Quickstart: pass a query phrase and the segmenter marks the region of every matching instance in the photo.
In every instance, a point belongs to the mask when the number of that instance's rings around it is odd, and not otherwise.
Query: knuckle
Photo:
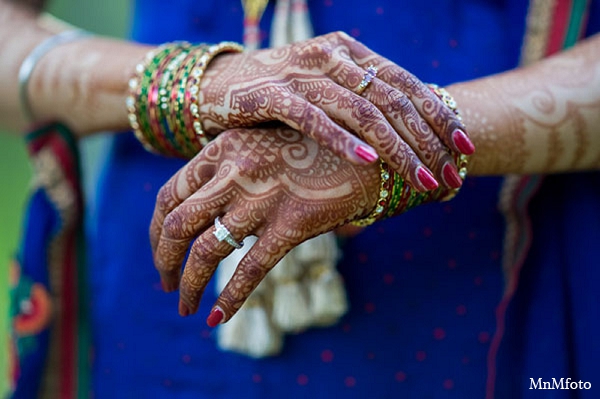
[[[391,109],[399,111],[404,111],[408,108],[413,106],[410,101],[402,92],[392,88],[386,91],[385,96],[386,105],[390,106]]]
[[[160,230],[158,224],[157,226],[157,222],[153,219],[151,222],[148,233],[149,233],[150,243],[151,241],[151,247],[155,250],[158,243],[158,242],[160,234]]]
[[[403,95],[398,97],[396,101],[398,109],[404,114],[408,114],[413,112],[414,108],[412,103],[409,98]]]
[[[200,237],[194,241],[190,250],[190,257],[194,262],[196,266],[200,265],[204,265],[215,264],[219,261],[220,257],[223,257],[227,254],[222,250],[218,250],[211,245],[208,245],[208,243]]]
[[[320,41],[318,42],[317,43],[317,53],[322,56],[326,58],[331,58],[331,57],[333,53],[333,48],[332,44],[328,41]]]
[[[163,236],[174,239],[182,238],[184,229],[184,225],[185,221],[183,217],[177,212],[170,212],[165,218],[163,222]]]
[[[194,309],[200,301],[203,293],[203,287],[199,287],[192,283],[193,278],[188,275],[184,275],[181,280],[180,289],[180,296],[182,301],[187,304],[190,308]]]
[[[332,33],[334,36],[336,38],[342,41],[346,42],[350,42],[354,41],[354,39],[346,33],[342,31],[336,31]]]
[[[169,182],[161,187],[157,194],[156,199],[156,208],[159,212],[163,212],[163,213],[167,211],[172,201],[172,197],[170,193],[170,187]]]
[[[373,104],[367,101],[362,98],[355,99],[354,109],[357,117],[361,119],[373,121],[372,120],[379,118],[380,112],[377,107]]]
[[[405,72],[405,85],[406,91],[412,94],[417,94],[419,91],[422,84],[422,82],[417,78],[413,75],[407,72]]]
[[[298,123],[300,130],[308,133],[311,137],[315,138],[318,134],[319,130],[326,126],[327,118],[325,113],[321,109],[314,107],[306,107],[303,114],[301,118],[298,118]]]

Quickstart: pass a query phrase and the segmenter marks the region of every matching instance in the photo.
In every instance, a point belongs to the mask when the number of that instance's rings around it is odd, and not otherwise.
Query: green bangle
[[[154,74],[164,59],[171,53],[177,50],[180,45],[177,43],[167,43],[148,52],[145,56],[142,62],[136,65],[134,76],[129,81],[129,95],[126,100],[129,121],[132,128],[137,139],[141,142],[145,149],[151,152],[160,152],[160,147],[156,138],[151,132],[151,127],[150,122],[147,117],[149,111],[148,106],[149,88]]]

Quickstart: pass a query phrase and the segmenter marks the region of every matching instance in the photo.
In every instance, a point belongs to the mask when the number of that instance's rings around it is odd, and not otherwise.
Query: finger
[[[285,93],[285,98],[281,100],[280,106],[274,110],[274,117],[292,128],[300,131],[306,134],[312,138],[320,145],[330,150],[343,159],[357,165],[364,165],[369,164],[377,160],[378,156],[375,150],[360,139],[338,125],[322,110],[306,101],[305,99],[290,93]]]
[[[213,225],[197,238],[192,247],[181,279],[180,288],[180,296],[179,311],[182,316],[186,316],[196,312],[206,286],[213,275],[220,261],[226,257],[235,249],[232,245],[225,241],[219,241],[215,235],[216,227]],[[247,218],[236,217],[235,213],[228,213],[219,219],[220,221],[227,229],[231,234],[236,242],[241,243],[244,237],[250,234],[256,229],[259,224],[257,220],[249,223]]]
[[[412,106],[409,100],[395,89],[390,88],[396,95],[396,128],[391,125],[381,109],[384,104],[387,109],[389,107],[382,100],[380,106],[332,82],[322,84],[318,90],[305,93],[307,100],[321,109],[333,120],[349,130],[354,132],[374,148],[377,153],[396,171],[406,178],[413,188],[419,191],[424,191],[435,189],[438,185],[428,168],[415,153],[412,148],[403,137],[407,137],[414,133],[410,132],[398,115],[406,110],[406,105]],[[417,117],[421,124],[427,125],[415,111]],[[439,139],[431,136],[441,145]],[[367,87],[366,92],[371,87]]]
[[[155,206],[149,229],[150,240],[153,256],[155,255],[164,222],[167,215],[201,187],[205,185],[215,174],[215,168],[214,163],[208,161],[206,154],[210,152],[218,151],[220,147],[208,145],[203,152],[199,154],[183,167],[162,186],[157,195]]]
[[[202,192],[191,197],[178,207],[168,214],[165,218],[154,256],[154,264],[161,277],[163,288],[166,292],[171,292],[177,289],[179,285],[181,267],[193,239],[206,230],[223,209],[219,202],[206,200],[206,195]]]
[[[415,152],[420,159],[433,173],[435,178],[449,188],[459,188],[462,184],[462,180],[459,175],[456,165],[448,149],[418,112],[411,101],[401,92],[395,89],[379,79],[374,79],[370,85],[364,90],[363,97],[381,110],[401,137]]]
[[[380,128],[369,131],[356,131],[354,126],[349,127],[355,131],[368,143],[373,146],[381,157],[396,171],[404,176],[412,177],[407,179],[411,185],[420,191],[436,188],[433,184],[426,186],[431,180],[426,175],[424,181],[414,182],[414,176],[419,174],[414,172],[424,163],[438,180],[442,181],[447,187],[454,188],[460,187],[462,183],[453,160],[446,147],[433,131],[427,122],[420,115],[409,98],[400,91],[375,77],[376,73],[369,73],[359,66],[347,54],[339,53],[342,61],[328,72],[333,81],[355,93],[361,93],[356,100],[356,94],[350,102],[354,104],[359,104],[367,110],[371,108],[370,103],[380,111],[381,115],[370,113],[377,118],[374,122],[380,123]],[[405,160],[393,159],[394,155],[406,152],[406,142],[422,162],[415,161],[410,155],[408,158],[409,166]],[[352,121],[353,117],[342,119]],[[380,133],[376,138],[372,133]],[[383,123],[382,116],[386,118]],[[387,133],[384,128],[388,129]]]
[[[220,323],[227,321],[235,314],[266,275],[283,257],[287,253],[299,243],[291,241],[283,234],[277,232],[272,228],[267,228],[253,246],[243,258],[236,269],[233,275],[219,296],[212,310],[207,319],[207,323],[210,327],[214,327]]]
[[[181,267],[193,239],[201,234],[214,220],[220,214],[227,212],[229,208],[235,206],[239,193],[236,187],[228,186],[228,179],[215,177],[208,181],[176,208],[172,210],[164,218],[154,254],[154,261],[156,269],[160,273],[164,291],[169,292],[176,290],[179,285]]]
[[[361,67],[365,69],[372,65],[378,68],[377,77],[390,85],[406,94],[415,105],[420,114],[429,124],[447,146],[454,151],[468,155],[474,153],[474,147],[466,134],[464,126],[455,113],[440,100],[426,85],[413,75],[399,66],[374,52],[364,45],[347,35],[339,33],[339,40],[348,47],[350,57]]]

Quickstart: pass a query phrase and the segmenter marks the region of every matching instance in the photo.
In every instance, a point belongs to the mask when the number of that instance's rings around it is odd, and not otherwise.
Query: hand
[[[452,177],[449,169],[456,168],[448,150],[455,152],[472,152],[472,147],[459,120],[428,87],[410,73],[375,53],[345,34],[337,32],[280,48],[237,54],[223,54],[212,61],[201,83],[200,97],[202,121],[206,131],[213,134],[232,128],[253,126],[263,122],[277,120],[313,138],[316,142],[356,165],[373,162],[378,155],[420,192],[436,188],[434,176],[447,187],[454,188],[461,185],[456,173]],[[356,93],[369,65],[378,67],[377,76],[360,96]]]
[[[240,307],[270,269],[292,248],[310,238],[368,214],[373,208],[378,198],[380,175],[378,164],[355,166],[341,159],[309,138],[289,128],[257,129],[236,129],[223,132],[165,184],[159,192],[150,230],[154,260],[166,291],[171,291],[180,286],[180,312],[184,317],[196,311],[203,292],[220,261],[233,251],[233,246],[216,238],[213,222],[217,216],[238,242],[248,235],[257,235],[259,239],[240,263],[231,279],[218,298],[215,308],[228,320]],[[190,244],[194,240],[180,282],[180,269]]]

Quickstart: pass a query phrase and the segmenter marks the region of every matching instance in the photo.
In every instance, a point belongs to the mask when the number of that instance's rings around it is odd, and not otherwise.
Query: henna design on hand
[[[236,129],[223,132],[163,186],[159,192],[150,230],[151,242],[156,266],[167,292],[180,286],[180,313],[186,315],[196,311],[204,289],[220,260],[233,250],[233,246],[215,239],[213,221],[217,215],[238,242],[248,235],[258,235],[259,239],[240,264],[236,272],[217,302],[227,319],[231,317],[268,271],[292,248],[307,239],[345,224],[370,212],[378,198],[379,178],[379,166],[372,164],[361,166],[352,165],[307,137],[289,128],[257,129]],[[193,240],[190,253],[180,282],[180,267]]]
[[[362,138],[395,170],[404,176],[417,190],[424,191],[425,187],[417,177],[417,170],[421,167],[431,169],[439,180],[444,182],[441,170],[446,163],[454,164],[447,148],[460,152],[452,140],[452,133],[458,128],[464,129],[454,114],[418,79],[392,62],[378,55],[344,33],[337,32],[275,49],[236,54],[227,54],[217,57],[209,66],[202,80],[200,94],[202,122],[207,133],[215,135],[226,129],[255,126],[266,121],[279,121],[306,134],[341,157],[357,165],[368,163],[357,155],[357,147],[364,144]],[[372,64],[378,66],[380,71],[375,80],[360,97],[356,93],[367,67]]]

